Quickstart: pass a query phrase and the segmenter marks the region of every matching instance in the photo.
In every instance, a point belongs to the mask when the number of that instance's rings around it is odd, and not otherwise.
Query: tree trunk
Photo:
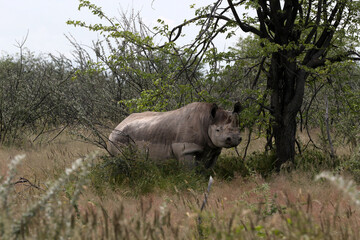
[[[296,127],[297,125],[295,117],[289,117],[284,117],[284,119],[278,119],[275,124],[274,129],[274,134],[276,150],[277,158],[275,165],[276,170],[279,171],[282,164],[288,161],[293,162],[295,155],[295,145]]]
[[[272,54],[270,69],[268,77],[268,87],[271,91],[271,105],[273,118],[272,123],[273,132],[274,134],[277,159],[275,163],[275,168],[279,171],[282,164],[288,161],[293,161],[295,156],[295,140],[297,124],[296,117],[301,107],[304,94],[305,80],[307,76],[304,70],[300,69],[295,62],[290,59],[293,59],[292,52],[280,51]]]

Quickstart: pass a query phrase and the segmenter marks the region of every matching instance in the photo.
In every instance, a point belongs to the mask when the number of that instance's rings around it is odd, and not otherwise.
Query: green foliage
[[[228,156],[220,155],[215,166],[213,170],[216,177],[216,178],[223,179],[227,181],[230,181],[239,176],[245,177],[250,175],[250,171],[245,161],[241,160],[241,158],[240,157]]]
[[[192,91],[191,86],[186,84],[182,85],[177,84],[170,78],[164,79],[158,79],[153,82],[154,88],[152,89],[143,90],[138,98],[131,99],[127,100],[121,100],[120,103],[125,105],[129,110],[131,112],[156,111],[161,112],[159,111],[169,110],[180,107],[182,106],[179,104],[187,104],[191,102],[191,97]],[[180,102],[176,101],[180,99]]]
[[[103,69],[108,69],[123,88],[130,89],[118,99],[119,103],[126,108],[128,112],[134,112],[150,110],[158,111],[171,110],[179,107],[191,102],[200,100],[222,102],[226,98],[217,99],[216,93],[211,90],[216,83],[216,79],[211,79],[210,75],[206,80],[203,76],[205,71],[203,67],[207,62],[212,62],[209,57],[209,61],[201,63],[192,49],[184,47],[180,48],[172,41],[161,43],[156,43],[157,39],[156,35],[166,38],[170,38],[170,32],[168,27],[164,21],[159,19],[158,22],[159,26],[154,27],[155,34],[144,24],[139,16],[122,14],[120,21],[114,19],[107,16],[100,8],[88,1],[80,1],[79,9],[86,8],[99,17],[99,21],[106,20],[106,23],[89,25],[84,22],[72,20],[68,21],[70,25],[83,27],[93,31],[99,32],[105,39],[107,47],[98,42],[94,50],[100,61]]]
[[[358,133],[360,128],[359,121],[356,120],[359,118],[360,108],[359,109],[360,104],[359,100],[360,94],[360,88],[358,80],[359,66],[355,65],[351,65],[349,66],[340,66],[345,70],[340,74],[334,74],[333,94],[334,94],[331,98],[332,102],[330,110],[331,117],[334,119],[334,126],[336,134],[339,138],[340,144],[343,144],[344,140],[346,144],[349,144],[354,151],[356,149],[359,141]]]
[[[266,177],[270,176],[274,173],[275,169],[275,165],[276,157],[275,153],[272,151],[267,151],[269,152],[264,152],[262,153],[256,152],[252,154],[246,159],[246,163],[251,172],[255,172],[259,174],[264,177]]]
[[[296,156],[294,163],[294,168],[298,169],[305,172],[312,174],[312,175],[317,174],[324,170],[329,169],[335,169],[340,166],[341,162],[342,162],[344,157],[337,157],[331,158],[330,155],[322,151],[314,149],[307,149],[301,153],[301,155]]]
[[[316,128],[320,128],[321,132],[319,136],[321,141],[318,144],[317,148],[322,148],[324,152],[329,152],[329,140],[327,134],[327,130],[329,129],[334,147],[347,148],[348,145],[351,152],[356,150],[358,143],[359,121],[356,120],[359,118],[358,104],[359,106],[359,66],[353,62],[341,62],[343,63],[332,64],[332,66],[326,74],[320,76],[316,79],[310,78],[305,96],[303,105],[302,118],[303,126],[309,129]],[[328,108],[329,126],[325,124],[326,102],[328,100]],[[321,81],[314,81],[321,79]]]
[[[355,151],[350,158],[345,161],[343,161],[339,168],[340,169],[345,172],[349,174],[353,178],[355,182],[359,184],[360,182],[360,159],[359,152],[357,151]]]
[[[104,190],[104,182],[108,184],[108,186],[114,189],[121,189],[125,195],[132,196],[137,196],[157,191],[173,192],[179,191],[183,191],[187,189],[192,189],[197,190],[206,185],[206,180],[204,176],[196,174],[196,172],[187,170],[175,160],[171,160],[156,164],[152,161],[140,156],[127,159],[122,156],[116,157],[110,157],[104,156],[101,163],[100,163],[92,169],[91,179],[96,191],[100,192]]]
[[[324,170],[331,169],[343,169],[343,166],[351,164],[346,156],[332,158],[329,154],[327,154],[320,150],[312,149],[307,149],[301,153],[302,154],[297,155],[293,163],[288,165],[284,165],[282,169],[284,172],[291,171],[295,170],[307,173],[312,177]],[[250,174],[256,173],[266,178],[271,177],[275,170],[275,161],[277,161],[276,154],[272,151],[268,151],[264,152],[256,152],[251,154],[246,158],[245,163],[246,174],[241,176],[246,176]],[[236,165],[238,166],[233,166],[234,169],[239,169],[240,165]]]
[[[196,170],[190,171],[183,166],[176,160],[170,160],[160,163],[155,163],[144,156],[136,156],[132,154],[130,158],[124,156],[112,157],[103,156],[102,161],[92,169],[91,179],[96,191],[100,193],[105,190],[104,185],[105,181],[111,189],[122,189],[125,195],[133,196],[137,196],[156,191],[164,191],[168,192],[179,191],[183,191],[189,189],[199,190],[201,187],[206,185],[206,180],[210,174],[220,180],[231,181],[238,177],[249,177],[253,174],[259,174],[266,178],[273,174],[274,168],[275,155],[270,153],[253,153],[244,162],[240,157],[221,155],[213,169],[203,169],[200,165]]]

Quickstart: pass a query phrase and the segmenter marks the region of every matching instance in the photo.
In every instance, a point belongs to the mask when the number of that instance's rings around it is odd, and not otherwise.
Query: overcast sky
[[[43,53],[60,53],[70,56],[73,48],[64,35],[71,35],[80,43],[87,45],[98,38],[97,34],[86,30],[79,27],[75,28],[66,24],[66,20],[82,20],[86,22],[98,22],[97,18],[85,8],[78,10],[79,0],[0,0],[0,7],[1,11],[0,18],[0,51],[1,55],[8,54],[13,54],[18,52],[17,43],[22,41],[28,33],[28,37],[25,46],[36,54]],[[118,17],[120,11],[130,11],[133,9],[140,12],[144,22],[152,27],[156,25],[156,20],[160,18],[166,21],[170,26],[174,26],[180,23],[185,19],[189,19],[194,16],[194,9],[190,9],[190,5],[195,3],[199,7],[211,3],[209,0],[92,0],[90,1],[102,7],[103,11],[110,17]],[[228,47],[234,43],[235,39],[221,43],[221,48]]]

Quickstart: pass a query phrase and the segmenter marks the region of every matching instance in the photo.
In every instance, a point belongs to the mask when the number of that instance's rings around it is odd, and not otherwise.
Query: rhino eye
[[[216,129],[216,132],[220,132],[220,129]]]

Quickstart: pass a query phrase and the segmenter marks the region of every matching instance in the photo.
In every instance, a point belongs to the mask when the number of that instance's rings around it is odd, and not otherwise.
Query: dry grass
[[[329,228],[329,231],[338,231],[342,228],[354,231],[354,237],[358,232],[358,227],[360,223],[360,216],[355,205],[337,188],[326,182],[316,182],[308,177],[303,173],[291,173],[293,174],[274,176],[268,182],[259,176],[246,179],[239,177],[229,182],[215,181],[209,197],[206,213],[210,213],[212,221],[219,223],[226,224],[231,221],[236,225],[251,221],[268,229],[284,229],[284,217],[290,218],[291,211],[301,210],[318,228]],[[96,211],[97,206],[101,205],[111,217],[120,207],[124,205],[124,219],[130,219],[137,215],[144,215],[145,219],[150,222],[154,219],[154,216],[164,209],[171,214],[172,225],[179,227],[180,231],[188,232],[196,227],[201,202],[203,198],[203,193],[190,191],[177,194],[154,193],[144,196],[139,199],[125,198],[117,192],[108,192],[105,198],[95,195],[89,191],[83,195],[80,205],[83,211]],[[236,215],[236,221],[231,219]],[[190,236],[184,235],[185,239]],[[271,208],[275,209],[271,213]]]
[[[359,234],[360,217],[356,206],[337,188],[325,181],[315,181],[306,172],[284,173],[265,179],[258,175],[253,175],[246,178],[239,176],[230,181],[215,179],[205,211],[202,215],[204,236],[218,236],[212,231],[219,231],[220,239],[230,236],[240,236],[244,239],[256,239],[264,234],[266,239],[276,239],[279,230],[285,239],[298,239],[302,231],[311,236],[327,236],[326,232],[335,239],[356,239]],[[113,189],[105,185],[101,195],[97,194],[90,185],[84,187],[76,206],[76,211],[70,209],[70,213],[79,218],[75,222],[76,230],[73,234],[74,239],[84,239],[83,231],[87,229],[92,234],[86,237],[96,239],[101,235],[106,235],[106,231],[116,231],[116,221],[122,226],[129,226],[129,232],[141,229],[145,235],[146,231],[165,231],[165,239],[172,238],[188,239],[201,237],[197,228],[197,222],[206,185],[202,191],[189,190],[166,192],[155,192],[138,197],[128,197],[122,189]],[[74,160],[98,149],[92,145],[69,140],[66,136],[49,145],[21,150],[14,148],[0,148],[0,172],[3,177],[8,172],[7,165],[12,157],[20,153],[26,153],[26,159],[19,165],[15,180],[24,177],[44,190],[37,189],[24,184],[18,184],[15,189],[16,199],[14,207],[19,208],[19,215],[48,188],[47,183],[58,178],[65,168],[69,167]],[[68,195],[69,190],[62,189],[57,199],[68,205],[71,201]],[[303,229],[290,221],[297,221],[302,224],[311,224],[319,233],[309,229]],[[262,140],[254,141],[251,151],[260,150]],[[159,224],[159,221],[169,214],[168,222]],[[109,239],[116,239],[114,232],[107,235]],[[342,231],[347,231],[348,238],[343,235]],[[88,225],[95,224],[96,231]],[[132,239],[136,236],[129,233]],[[41,213],[38,217],[42,218]]]
[[[0,146],[0,171],[3,177],[7,171],[7,165],[14,156],[25,153],[26,157],[17,170],[19,176],[26,178],[30,178],[44,181],[52,179],[65,169],[65,168],[70,166],[73,161],[90,153],[99,149],[93,145],[86,143],[74,140],[64,134],[51,143],[38,146],[27,147],[23,149],[12,147],[6,147]]]

